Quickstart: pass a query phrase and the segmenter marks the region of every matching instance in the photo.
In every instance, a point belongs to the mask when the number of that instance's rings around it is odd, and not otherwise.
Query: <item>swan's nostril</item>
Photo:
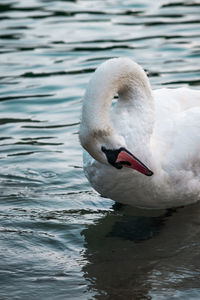
[[[127,166],[131,166],[131,163],[127,161],[120,161],[119,163],[122,165]]]

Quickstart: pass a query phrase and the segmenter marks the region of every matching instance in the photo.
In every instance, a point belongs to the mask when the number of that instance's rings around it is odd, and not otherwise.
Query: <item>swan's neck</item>
[[[119,94],[119,100],[117,105],[119,113],[119,119],[120,117],[120,107],[134,112],[133,118],[141,119],[135,125],[135,130],[144,130],[144,126],[151,130],[152,124],[152,115],[153,105],[151,89],[148,78],[142,68],[131,60],[126,58],[115,59],[109,60],[100,66],[96,71],[90,82],[83,100],[83,106],[81,128],[88,132],[88,134],[95,131],[108,132],[115,132],[110,121],[110,107],[115,94]]]

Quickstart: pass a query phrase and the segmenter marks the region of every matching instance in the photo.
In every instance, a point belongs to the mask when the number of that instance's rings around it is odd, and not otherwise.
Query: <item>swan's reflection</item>
[[[83,233],[85,237],[86,245],[85,257],[89,263],[83,269],[86,279],[90,281],[90,289],[96,292],[96,299],[158,299],[153,297],[157,295],[166,297],[163,299],[172,299],[178,293],[183,293],[181,300],[188,292],[197,294],[197,298],[191,299],[200,299],[199,281],[200,269],[200,204],[169,211],[143,211],[134,209],[127,206],[121,211],[115,211],[99,220],[96,224],[89,226]]]

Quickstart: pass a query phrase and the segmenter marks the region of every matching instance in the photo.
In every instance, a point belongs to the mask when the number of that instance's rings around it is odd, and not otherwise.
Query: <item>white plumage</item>
[[[187,88],[152,90],[146,74],[140,66],[128,58],[119,58],[106,61],[95,72],[89,84],[83,100],[83,106],[80,130],[80,142],[85,149],[83,154],[84,170],[86,175],[91,184],[102,196],[107,197],[119,202],[145,208],[164,208],[175,207],[197,202],[200,198],[200,91]],[[125,164],[118,158],[112,166],[108,160],[107,149],[114,155],[118,149],[123,149],[138,159],[143,166],[139,165],[135,170],[131,163]],[[117,102],[111,109],[111,104],[115,94],[120,95]],[[120,170],[115,167],[118,160],[121,168]]]

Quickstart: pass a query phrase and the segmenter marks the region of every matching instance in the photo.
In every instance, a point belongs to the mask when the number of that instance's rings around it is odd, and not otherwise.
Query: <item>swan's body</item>
[[[189,88],[151,90],[149,81],[141,67],[129,59],[125,58],[119,58],[107,61],[98,68],[90,82],[83,101],[83,107],[80,131],[80,141],[85,149],[83,157],[85,174],[93,187],[103,196],[119,202],[129,204],[133,206],[151,208],[165,208],[189,204],[200,200],[200,91],[188,89]],[[117,92],[119,99],[110,113],[111,102]],[[110,153],[115,156],[110,159]]]

